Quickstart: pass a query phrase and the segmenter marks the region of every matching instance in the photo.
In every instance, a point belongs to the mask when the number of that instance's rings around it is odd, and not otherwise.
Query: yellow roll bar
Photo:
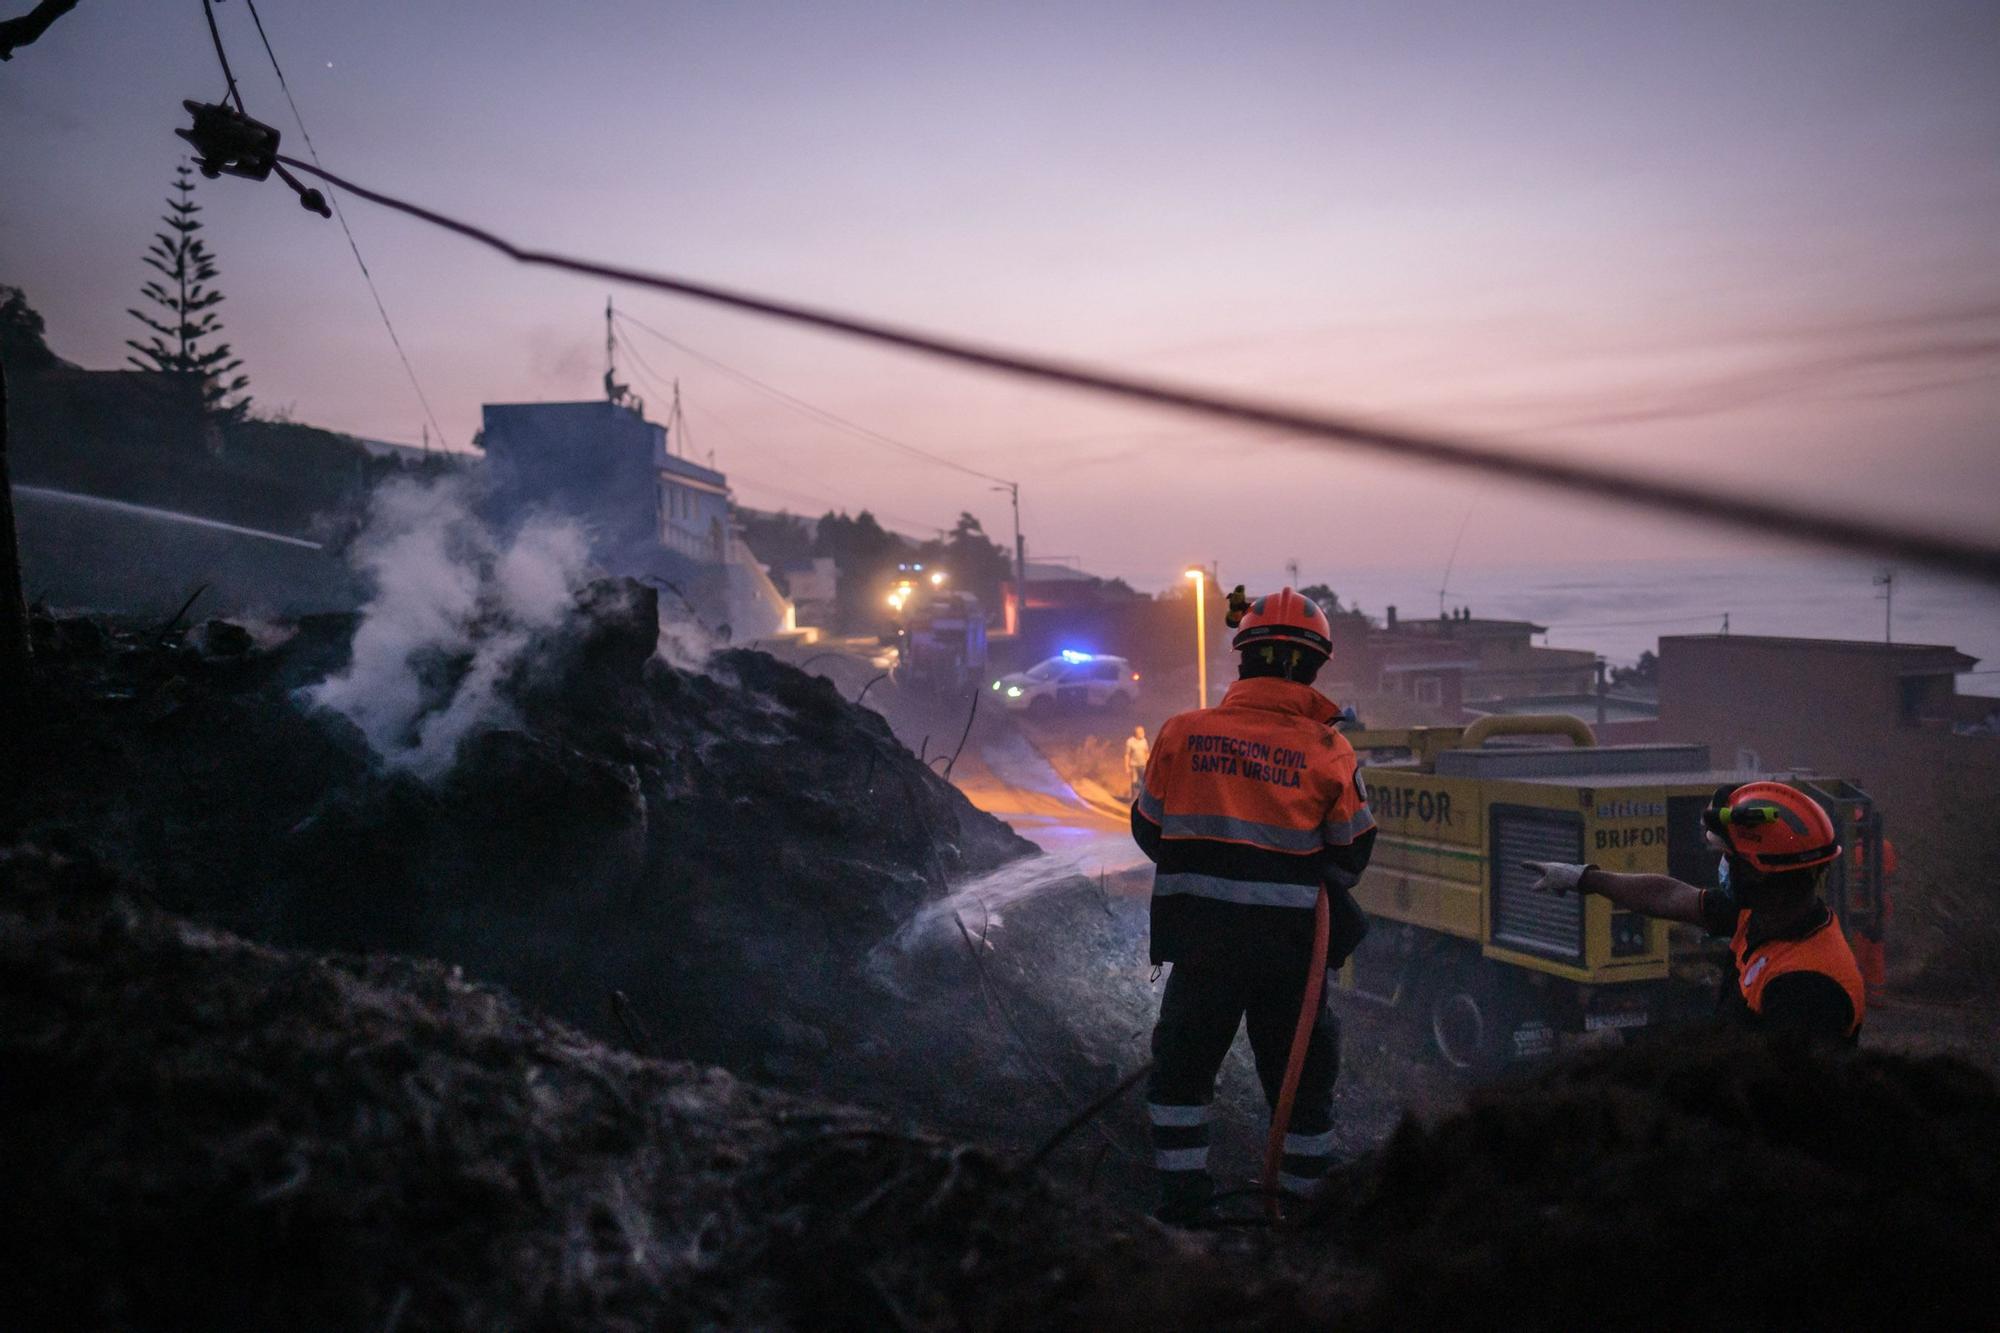
[[[1593,729],[1580,718],[1565,714],[1533,714],[1505,715],[1497,714],[1483,717],[1466,727],[1457,742],[1457,748],[1480,748],[1489,737],[1504,735],[1566,736],[1575,747],[1594,747],[1597,743]]]

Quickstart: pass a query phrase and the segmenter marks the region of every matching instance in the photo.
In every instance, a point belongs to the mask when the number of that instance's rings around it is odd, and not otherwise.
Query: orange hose
[[[1311,962],[1298,1019],[1268,1137],[1262,1182],[1268,1216],[1275,1222],[1280,1214],[1277,1183],[1309,1040],[1316,1023],[1324,985],[1330,926],[1330,905],[1326,888],[1322,883],[1315,904],[1314,939]]]

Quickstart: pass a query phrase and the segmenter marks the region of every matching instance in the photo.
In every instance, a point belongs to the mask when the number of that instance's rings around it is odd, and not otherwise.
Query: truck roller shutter
[[[1580,814],[1525,807],[1494,806],[1491,813],[1491,936],[1493,944],[1576,966],[1584,965],[1584,894],[1547,894],[1534,891],[1535,874],[1520,867],[1524,860],[1583,863],[1583,822]]]

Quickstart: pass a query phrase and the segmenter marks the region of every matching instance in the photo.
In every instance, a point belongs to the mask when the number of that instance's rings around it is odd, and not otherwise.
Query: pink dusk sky
[[[2000,5],[1969,3],[889,4],[261,2],[260,9],[320,153],[334,171],[484,223],[517,241],[1328,410],[1348,410],[1990,535],[2000,504]],[[620,306],[706,355],[865,426],[1020,483],[1031,548],[1157,588],[1192,559],[1263,575],[1298,557],[1309,580],[1359,566],[1439,566],[1470,506],[1462,561],[1477,564],[1675,557],[1747,548],[1746,538],[1001,381],[657,296],[618,292]],[[222,92],[199,4],[88,0],[0,70],[0,281],[25,287],[60,354],[91,367],[121,364],[146,247],[181,148],[179,99]],[[198,190],[229,300],[220,308],[262,407],[369,437],[416,440],[424,418],[337,226],[303,213],[282,186],[223,179]],[[603,284],[529,270],[356,200],[347,214],[450,445],[465,447],[485,402],[597,397],[603,364]],[[712,452],[744,503],[804,512],[868,507],[904,530],[937,529],[968,508],[1004,536],[1007,504],[983,483],[820,424],[639,333],[650,375],[621,350],[621,370],[660,416],[663,377],[679,377],[696,455]],[[216,8],[249,108],[303,150],[241,0]]]

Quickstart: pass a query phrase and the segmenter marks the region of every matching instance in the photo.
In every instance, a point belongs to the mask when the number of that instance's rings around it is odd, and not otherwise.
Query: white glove
[[[1555,862],[1523,861],[1521,867],[1535,874],[1539,877],[1532,887],[1535,891],[1561,895],[1572,891],[1583,892],[1581,881],[1586,871],[1595,868],[1591,865]]]

